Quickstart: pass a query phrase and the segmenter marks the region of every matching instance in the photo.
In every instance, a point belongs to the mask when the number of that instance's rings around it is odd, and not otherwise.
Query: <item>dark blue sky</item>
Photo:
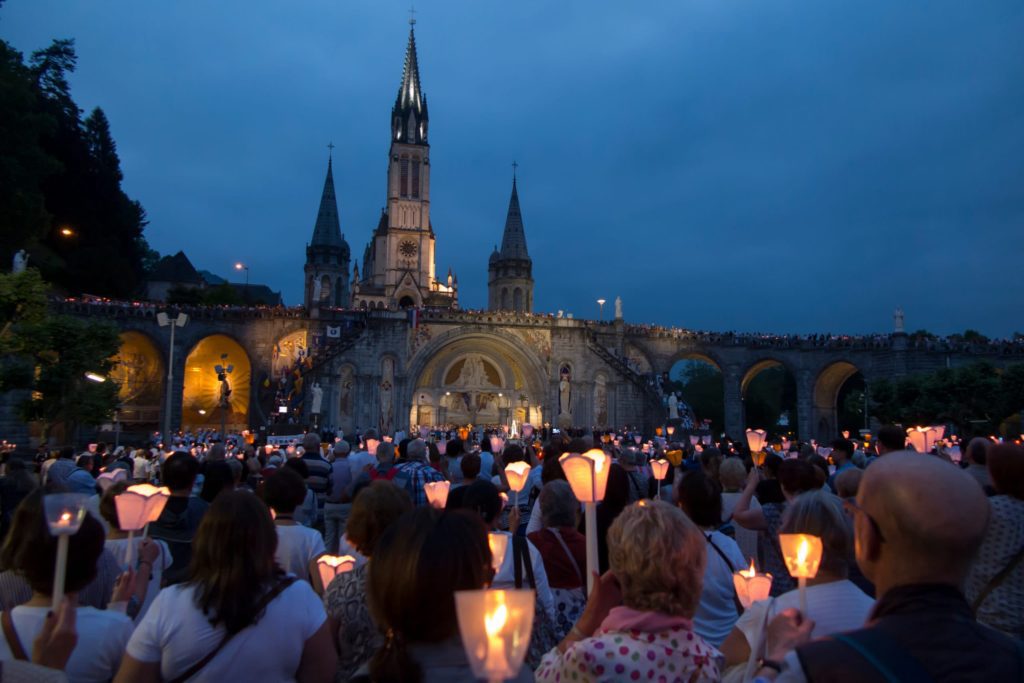
[[[465,1],[417,5],[420,70],[431,114],[432,216],[438,239],[437,272],[456,268],[464,307],[486,305],[486,260],[503,227],[513,160],[519,160],[520,195],[536,282],[536,309],[596,317],[596,298],[622,296],[627,319],[707,329],[856,332],[889,331],[893,307],[904,306],[908,328],[948,333],[971,327],[999,336],[1024,328],[1024,5],[1019,0],[900,2],[889,0],[802,1],[692,0],[646,4],[534,0],[504,3]],[[235,260],[251,263],[252,279],[282,290],[291,305],[300,301],[305,243],[312,233],[330,140],[335,144],[335,173],[342,229],[359,258],[384,202],[389,113],[399,83],[407,31],[407,3],[377,0],[276,2],[262,1],[8,0],[0,11],[0,36],[27,53],[58,37],[74,37],[80,59],[72,90],[82,108],[103,107],[111,120],[129,194],[143,203],[149,215],[148,239],[162,254],[184,249],[197,266],[227,275]]]

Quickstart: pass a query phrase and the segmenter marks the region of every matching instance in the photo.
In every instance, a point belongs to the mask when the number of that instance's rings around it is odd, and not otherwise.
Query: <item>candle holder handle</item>
[[[52,601],[51,608],[55,614],[57,610],[64,597],[64,592],[67,560],[70,536],[63,534],[58,536],[57,540],[58,544],[54,579],[52,593]]]

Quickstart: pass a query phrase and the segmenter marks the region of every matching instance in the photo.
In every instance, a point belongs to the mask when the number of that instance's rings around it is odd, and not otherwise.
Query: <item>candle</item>
[[[801,611],[806,617],[807,611],[806,588],[807,579],[815,577],[819,568],[822,552],[822,540],[818,537],[806,534],[779,534],[779,542],[783,557],[790,575],[798,579]]]
[[[457,615],[464,648],[475,678],[491,681],[498,681],[514,678],[520,669],[529,643],[534,614],[535,592],[527,590],[481,590],[477,591],[457,591],[455,595]]]
[[[769,598],[772,581],[771,574],[757,572],[752,558],[748,570],[739,570],[733,574],[733,580],[738,598],[746,610],[755,602]]]
[[[424,489],[429,503],[436,508],[443,509],[446,505],[448,495],[450,487],[450,482],[446,481],[438,481],[424,484]]]
[[[531,467],[528,463],[520,461],[508,464],[505,469],[505,472],[509,487],[515,493],[514,504],[518,507],[518,494],[525,486]]]
[[[509,536],[505,534],[496,532],[492,532],[487,535],[492,557],[491,564],[494,571],[496,574],[500,569],[507,551]]]
[[[337,556],[324,554],[317,558],[317,568],[324,592],[337,575],[345,573],[355,568],[356,559],[350,555]]]

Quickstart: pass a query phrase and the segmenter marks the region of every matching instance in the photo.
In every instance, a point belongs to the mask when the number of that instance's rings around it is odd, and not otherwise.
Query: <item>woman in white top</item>
[[[745,527],[733,521],[733,513],[739,500],[742,496],[748,472],[743,462],[739,457],[729,457],[724,459],[719,468],[719,479],[723,488],[722,499],[722,524],[733,528],[736,543],[745,559],[744,564],[748,565],[753,559],[759,568],[763,564],[758,554],[758,531]],[[748,507],[750,511],[760,511],[761,506],[756,497],[752,497]]]
[[[813,638],[856,629],[863,626],[874,604],[873,600],[847,579],[848,561],[852,561],[853,545],[852,528],[839,498],[824,490],[802,493],[789,503],[779,533],[803,533],[821,537],[823,546],[822,559],[816,578],[807,580],[807,615],[814,623]],[[790,608],[799,609],[799,590],[792,590],[774,598],[756,603],[744,613],[720,649],[725,656],[727,666],[742,670],[750,658],[752,648],[756,659],[762,657],[764,625],[781,612]]]
[[[719,485],[702,471],[697,470],[688,473],[680,480],[677,490],[678,505],[702,532],[707,544],[706,560],[700,602],[694,617],[694,630],[712,646],[719,647],[731,631],[739,616],[732,574],[746,565],[737,543],[719,530],[721,523],[722,503]]]
[[[4,546],[0,561],[26,578],[32,588],[32,597],[28,602],[0,615],[5,623],[4,634],[0,641],[0,660],[20,659],[31,654],[33,642],[42,630],[51,607],[57,540],[48,531],[41,493],[35,492],[25,499],[15,513],[10,537]],[[109,681],[117,670],[132,630],[132,621],[123,613],[113,609],[101,610],[90,607],[78,607],[76,624],[78,641],[65,668],[69,680],[73,682]],[[86,514],[80,530],[69,538],[65,590],[72,604],[77,603],[77,593],[96,576],[97,562],[104,548],[104,533],[101,525],[91,514]],[[122,603],[128,599],[133,585],[128,576],[122,576],[114,590],[113,602]]]
[[[298,524],[294,517],[295,510],[305,497],[307,488],[305,483],[299,474],[286,466],[269,475],[264,484],[263,496],[266,503],[275,513],[274,520],[278,541],[275,558],[279,566],[287,572],[308,581],[315,570],[312,566],[316,559],[326,551],[322,535],[317,530]]]
[[[326,682],[333,680],[336,657],[322,604],[308,583],[284,575],[273,560],[278,538],[268,510],[258,498],[245,492],[225,492],[218,496],[205,514],[195,539],[189,581],[162,590],[132,635],[116,683],[172,681],[186,675],[189,681],[275,681]]]

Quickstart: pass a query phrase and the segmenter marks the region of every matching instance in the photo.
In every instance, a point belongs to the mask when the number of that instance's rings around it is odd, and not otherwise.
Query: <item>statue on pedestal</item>
[[[19,274],[24,272],[27,266],[29,258],[27,253],[23,248],[14,254],[12,266],[12,274]]]
[[[905,333],[904,314],[902,307],[897,307],[894,312],[893,318],[894,320],[894,329],[895,333],[900,334]]]
[[[675,393],[670,393],[668,400],[668,414],[669,420],[679,420],[679,415],[678,408],[679,402]]]
[[[615,319],[619,320],[623,319],[622,300],[620,296],[617,296],[615,300]]]
[[[320,383],[314,383],[311,389],[311,415],[319,415],[321,412],[323,395],[323,391],[319,384]]]

